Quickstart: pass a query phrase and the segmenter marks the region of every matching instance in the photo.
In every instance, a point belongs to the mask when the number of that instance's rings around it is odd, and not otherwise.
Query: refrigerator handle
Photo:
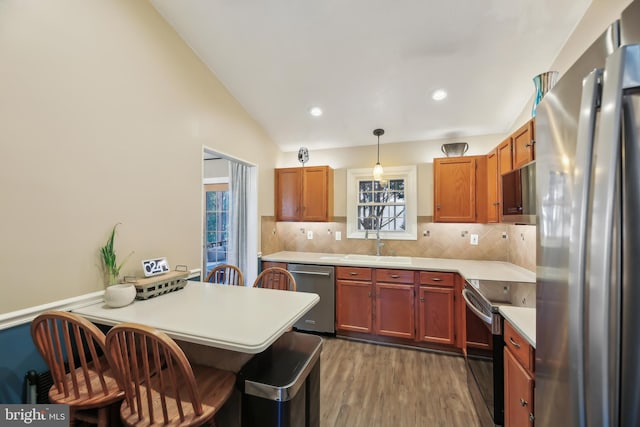
[[[621,199],[619,195],[620,188],[621,144],[621,115],[624,90],[638,86],[640,79],[638,75],[638,60],[640,56],[640,45],[630,45],[621,47],[608,57],[603,77],[601,112],[595,150],[595,164],[593,182],[593,207],[591,219],[589,264],[590,268],[589,283],[588,355],[589,365],[587,408],[588,425],[619,425],[620,385],[620,302],[621,289],[620,234]]]
[[[568,307],[569,335],[569,354],[573,355],[569,378],[572,395],[576,397],[572,400],[574,417],[578,425],[586,425],[585,386],[585,313],[585,276],[587,245],[588,238],[587,229],[588,222],[590,183],[591,183],[595,125],[597,112],[600,105],[601,86],[603,69],[595,69],[584,79],[577,133],[576,160],[574,172],[573,199],[571,210],[571,237],[569,256],[568,299],[573,302]]]

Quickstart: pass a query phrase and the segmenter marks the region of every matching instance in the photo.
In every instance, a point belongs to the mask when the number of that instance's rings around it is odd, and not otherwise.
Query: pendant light
[[[380,148],[380,136],[384,134],[384,130],[382,129],[374,129],[373,134],[378,137],[377,148],[377,162],[374,167],[373,170],[373,176],[374,180],[378,181],[382,179],[383,171],[383,169],[380,163],[380,158],[379,154]]]

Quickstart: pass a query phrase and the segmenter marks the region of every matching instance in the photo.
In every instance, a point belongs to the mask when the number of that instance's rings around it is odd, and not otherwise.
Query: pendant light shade
[[[380,136],[384,134],[384,130],[382,129],[374,129],[373,134],[378,137],[377,148],[377,162],[374,167],[373,170],[373,176],[374,180],[378,181],[382,179],[383,173],[383,169],[380,163],[380,158],[379,154],[380,150],[380,142],[379,140]]]

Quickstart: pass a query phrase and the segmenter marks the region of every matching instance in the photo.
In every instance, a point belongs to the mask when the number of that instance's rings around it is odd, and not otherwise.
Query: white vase
[[[136,287],[132,284],[115,284],[107,287],[104,294],[104,300],[107,305],[114,308],[126,306],[127,305],[134,301],[136,294]]]

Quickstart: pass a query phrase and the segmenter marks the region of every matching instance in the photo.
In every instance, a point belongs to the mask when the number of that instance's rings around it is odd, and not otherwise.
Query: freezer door
[[[640,317],[638,312],[640,268],[637,258],[639,248],[640,230],[637,226],[637,216],[640,211],[640,188],[638,124],[640,81],[640,45],[628,45],[622,47],[607,59],[603,82],[601,116],[596,149],[593,192],[593,213],[591,223],[591,237],[593,245],[589,260],[590,266],[589,289],[590,296],[588,349],[589,371],[587,386],[587,416],[590,425],[610,425],[637,426],[640,420],[640,369],[638,365],[640,346],[638,328]]]
[[[571,334],[581,332],[569,330],[569,252],[571,245],[571,209],[574,202],[573,191],[573,178],[575,163],[578,119],[580,108],[583,78],[596,68],[604,68],[606,58],[618,45],[618,25],[612,25],[581,57],[565,74],[551,91],[547,93],[537,108],[536,123],[536,160],[537,174],[536,185],[538,214],[537,223],[537,267],[536,318],[537,328],[535,401],[536,405],[536,425],[557,426],[578,425],[579,420],[570,385],[570,369],[576,365],[570,358],[568,342]]]

